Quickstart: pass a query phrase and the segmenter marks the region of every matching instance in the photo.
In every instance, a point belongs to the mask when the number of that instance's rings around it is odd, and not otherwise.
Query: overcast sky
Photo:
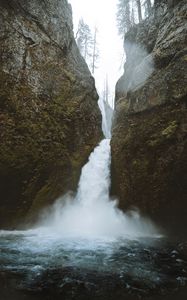
[[[114,95],[115,86],[116,82],[122,73],[123,45],[123,41],[118,35],[116,24],[116,10],[117,0],[68,0],[72,5],[73,13],[74,27],[75,33],[76,31],[79,19],[82,17],[84,20],[90,27],[93,30],[95,26],[97,27],[99,32],[98,37],[98,44],[99,52],[100,56],[98,64],[99,68],[95,72],[96,85],[98,89],[99,93],[101,93],[103,89],[105,79],[108,74],[109,87],[112,95]],[[112,96],[110,101],[112,104]]]

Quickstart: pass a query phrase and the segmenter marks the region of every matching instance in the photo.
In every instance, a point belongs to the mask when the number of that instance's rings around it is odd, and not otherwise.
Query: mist
[[[153,73],[155,68],[154,67],[154,60],[152,54],[149,54],[147,50],[142,46],[138,45],[138,44],[125,41],[126,60],[125,67],[125,71],[123,80],[123,84],[121,86],[121,91],[124,92],[133,92],[142,87]]]
[[[110,198],[109,194],[110,184],[110,163],[111,159],[110,146],[110,140],[105,138],[95,149],[91,155],[87,164],[83,167],[78,189],[77,193],[75,196],[70,193],[58,199],[50,211],[44,213],[38,226],[47,232],[56,233],[60,238],[68,237],[79,238],[79,237],[95,239],[100,237],[109,238],[119,238],[121,237],[131,239],[142,237],[160,236],[157,229],[150,221],[143,218],[140,215],[136,210],[125,214],[117,208],[117,201]]]

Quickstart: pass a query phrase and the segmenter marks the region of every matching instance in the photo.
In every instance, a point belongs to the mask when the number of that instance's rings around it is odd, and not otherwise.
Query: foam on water
[[[135,211],[129,214],[125,214],[117,208],[117,201],[110,199],[109,193],[110,185],[110,164],[111,160],[110,141],[109,139],[104,139],[90,156],[88,163],[83,167],[76,196],[67,195],[58,200],[49,214],[44,217],[42,222],[40,225],[45,232],[52,233],[52,232],[61,237],[77,237],[98,238],[103,237],[114,238],[124,237],[130,239],[147,236],[159,235],[153,224],[149,221],[144,219]]]

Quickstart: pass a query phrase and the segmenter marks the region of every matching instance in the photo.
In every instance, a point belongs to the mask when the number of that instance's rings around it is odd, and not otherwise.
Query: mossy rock
[[[176,219],[181,217],[184,221],[184,216],[187,212],[186,198],[187,162],[187,141],[186,137],[187,133],[187,114],[185,102],[181,102],[170,105],[164,105],[151,110],[136,114],[126,115],[119,120],[113,131],[112,144],[112,194],[117,195],[119,199],[119,205],[124,211],[133,207],[138,207],[142,213],[152,217],[158,221],[162,219],[162,222],[169,222],[169,218],[173,221],[176,212]],[[163,217],[165,213],[167,217]]]

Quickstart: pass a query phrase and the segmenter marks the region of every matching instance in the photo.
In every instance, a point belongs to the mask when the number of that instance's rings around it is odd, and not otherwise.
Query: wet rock
[[[126,210],[134,206],[139,208],[141,212],[152,217],[163,224],[176,230],[180,229],[185,231],[187,208],[186,202],[187,196],[186,182],[187,166],[187,113],[186,109],[187,97],[187,64],[186,53],[187,33],[186,18],[187,6],[186,1],[173,1],[171,6],[167,1],[156,1],[153,16],[131,29],[125,36],[125,48],[127,55],[127,59],[124,70],[124,74],[119,80],[116,87],[116,105],[112,141],[112,192],[119,197],[119,204],[122,209]]]
[[[85,62],[78,51],[73,35],[72,15],[71,7],[66,0],[40,0],[28,1],[0,0],[0,132],[1,143],[0,154],[0,192],[1,196],[0,215],[0,226],[14,225],[28,215],[32,216],[43,207],[50,204],[63,193],[70,189],[75,189],[80,173],[81,168],[86,161],[90,153],[102,137],[101,128],[101,117],[97,103],[98,97],[93,79]]]

